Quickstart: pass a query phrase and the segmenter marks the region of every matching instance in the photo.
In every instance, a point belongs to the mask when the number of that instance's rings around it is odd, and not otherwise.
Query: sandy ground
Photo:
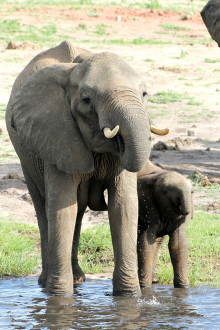
[[[220,82],[220,71],[219,67],[220,51],[215,42],[211,40],[199,14],[195,13],[187,16],[182,13],[174,13],[168,10],[164,11],[123,9],[118,7],[88,7],[76,10],[69,6],[47,7],[41,7],[36,10],[20,9],[11,11],[9,5],[2,10],[2,19],[19,19],[22,25],[33,25],[41,27],[46,22],[58,24],[56,36],[48,38],[48,42],[40,43],[15,41],[17,49],[6,49],[7,44],[5,40],[0,39],[0,70],[1,74],[0,87],[0,125],[1,129],[0,142],[0,204],[1,216],[29,223],[38,224],[32,202],[28,193],[19,161],[14,151],[5,129],[4,112],[10,93],[12,85],[16,77],[30,60],[41,51],[57,44],[63,40],[67,39],[78,46],[98,52],[108,50],[124,56],[127,61],[144,76],[147,86],[149,101],[149,112],[156,126],[170,128],[170,135],[163,137],[153,136],[151,158],[154,163],[158,163],[166,169],[175,170],[190,178],[197,170],[210,186],[194,185],[194,199],[195,209],[219,214],[220,190],[220,114],[219,110]],[[107,212],[92,212],[87,209],[83,221],[83,228],[107,221]],[[155,103],[152,98],[159,92],[169,90],[185,96],[177,102],[161,103]],[[129,44],[125,43],[118,45],[107,43],[114,39],[130,40]],[[132,40],[140,38],[154,40],[147,44],[136,44]],[[165,149],[156,150],[158,141],[166,142]],[[183,28],[166,30],[167,22]],[[17,31],[11,31],[10,40],[16,40]],[[104,30],[104,34],[100,33],[100,25]],[[165,148],[161,143],[159,148]],[[213,59],[212,63],[206,59]],[[188,138],[187,142],[182,142]]]

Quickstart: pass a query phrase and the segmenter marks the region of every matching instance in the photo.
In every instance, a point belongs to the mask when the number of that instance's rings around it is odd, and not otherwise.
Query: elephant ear
[[[201,12],[201,15],[204,22],[213,40],[215,40],[218,44],[219,47],[220,45],[220,1],[218,0],[210,0],[205,6]]]
[[[65,89],[67,87],[69,74],[74,74],[75,64],[55,64],[39,70],[30,77],[18,92],[12,105],[12,126],[17,132],[20,143],[26,150],[35,156],[57,166],[59,170],[72,174],[77,173],[89,173],[93,171],[94,166],[92,153],[85,143],[74,118],[71,113],[70,108]]]

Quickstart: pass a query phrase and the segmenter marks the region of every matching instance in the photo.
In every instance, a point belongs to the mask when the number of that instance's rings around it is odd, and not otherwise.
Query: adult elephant
[[[92,55],[88,52],[73,47],[67,41],[36,56],[19,75],[14,84],[6,112],[7,127],[11,140],[20,159],[26,182],[36,210],[41,239],[42,267],[39,283],[45,286],[49,292],[56,294],[73,293],[72,247],[74,251],[74,229],[79,225],[88,201],[87,193],[93,180],[104,183],[108,193],[108,209],[114,253],[115,267],[113,277],[113,293],[117,295],[136,294],[140,290],[136,266],[137,225],[138,215],[137,182],[136,174],[147,162],[150,151],[150,122],[146,107],[146,87],[142,77],[118,55],[108,52]],[[79,54],[79,63],[72,63]]]
[[[219,47],[220,45],[220,1],[218,0],[210,0],[205,6],[202,10],[201,13],[202,18],[211,36],[218,44]]]

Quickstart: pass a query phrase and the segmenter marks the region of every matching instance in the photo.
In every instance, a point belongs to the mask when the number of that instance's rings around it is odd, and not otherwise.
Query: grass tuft
[[[187,31],[191,30],[191,28],[183,26],[178,25],[171,23],[164,23],[166,24],[161,24],[159,25],[162,29],[170,31],[170,30],[173,31]]]
[[[37,227],[15,222],[9,222],[1,218],[0,221],[0,276],[25,276],[33,272],[36,268],[40,261],[39,256],[39,252],[36,247],[40,244],[39,232]]]
[[[110,232],[109,225],[105,225],[101,226],[100,225],[92,228],[88,228],[82,232],[80,237],[79,252],[79,262],[81,267],[85,273],[95,273],[112,271],[114,263],[111,235]]]

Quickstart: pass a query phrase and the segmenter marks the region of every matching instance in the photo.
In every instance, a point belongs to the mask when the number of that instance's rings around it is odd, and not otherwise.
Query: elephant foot
[[[139,280],[136,276],[132,278],[125,279],[125,277],[122,282],[121,279],[122,278],[113,275],[113,295],[116,296],[129,296],[140,297],[142,294],[140,288]]]
[[[174,282],[174,288],[177,288],[186,289],[190,288],[190,286],[187,282],[186,284],[178,283]]]
[[[65,274],[61,276],[50,274],[48,277],[46,285],[46,288],[49,293],[60,296],[65,295],[71,295],[72,297],[73,291],[73,280],[72,269],[69,273],[65,273]]]
[[[38,279],[38,284],[42,286],[42,287],[46,287],[47,277],[47,272],[46,271],[42,271]]]
[[[152,273],[152,283],[158,283],[159,282],[157,277],[156,273]]]
[[[85,282],[85,278],[86,278],[84,273],[78,264],[77,264],[73,266],[72,265],[74,280],[74,284],[82,283]]]

